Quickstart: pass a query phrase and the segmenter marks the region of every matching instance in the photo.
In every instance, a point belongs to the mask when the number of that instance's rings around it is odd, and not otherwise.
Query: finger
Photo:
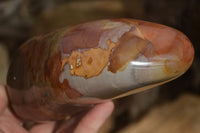
[[[0,130],[4,132],[5,133],[27,133],[27,131],[21,126],[23,125],[21,125],[18,123],[17,123],[12,119],[4,115],[2,116],[0,116]]]
[[[39,124],[33,127],[30,131],[30,133],[52,133],[53,130],[55,125],[55,122],[47,122],[49,123]]]
[[[4,116],[9,119],[12,119],[13,121],[14,122],[20,124],[18,125],[23,125],[22,121],[15,116],[7,107],[4,112],[3,114],[2,112],[2,116]]]
[[[4,86],[0,85],[0,115],[1,115],[3,111],[4,113],[5,108],[6,108],[8,103],[7,94]]]
[[[84,117],[79,123],[74,133],[96,133],[100,127],[111,114],[114,108],[114,104],[111,102],[107,102],[105,103],[104,103],[97,105],[89,112]]]

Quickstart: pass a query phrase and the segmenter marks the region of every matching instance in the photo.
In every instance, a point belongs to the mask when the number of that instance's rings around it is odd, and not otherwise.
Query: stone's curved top
[[[108,98],[114,97],[122,93],[145,86],[156,84],[160,82],[164,82],[177,77],[184,73],[188,69],[192,62],[194,54],[194,50],[190,41],[184,34],[172,28],[162,25],[138,20],[124,19],[112,19],[106,20],[95,21],[79,25],[69,31],[70,34],[79,31],[81,34],[76,34],[80,39],[76,40],[72,40],[72,43],[79,41],[75,49],[71,51],[63,51],[63,55],[67,53],[69,56],[65,58],[62,64],[63,71],[60,77],[61,82],[65,79],[69,81],[69,85],[77,90],[82,94],[89,97]],[[71,44],[68,37],[65,44],[62,40],[62,45]],[[95,41],[90,42],[90,36],[92,39],[94,35]]]

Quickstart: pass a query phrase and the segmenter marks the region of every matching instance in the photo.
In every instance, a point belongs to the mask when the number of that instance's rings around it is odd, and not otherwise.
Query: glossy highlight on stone
[[[48,34],[35,37],[26,42],[17,50],[9,69],[7,80],[9,97],[14,110],[19,117],[25,120],[41,121],[52,120],[59,120],[63,119],[67,116],[72,116],[78,113],[91,108],[93,104],[97,104],[106,100],[113,99],[138,92],[170,81],[180,76],[189,68],[192,63],[194,55],[193,47],[190,41],[184,34],[177,30],[163,25],[132,19],[106,19],[83,23],[69,28],[64,28]]]

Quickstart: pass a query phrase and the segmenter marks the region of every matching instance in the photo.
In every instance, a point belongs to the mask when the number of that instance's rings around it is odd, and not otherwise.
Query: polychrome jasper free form
[[[66,28],[44,35],[38,36],[31,39],[22,45],[16,53],[10,66],[7,78],[8,92],[12,107],[17,115],[24,120],[42,121],[51,120],[59,120],[63,119],[67,116],[72,116],[87,109],[91,108],[91,105],[137,92],[159,85],[174,79],[183,74],[189,68],[192,63],[194,55],[194,51],[190,40],[182,33],[172,28],[158,24],[138,20],[128,19],[108,19],[89,22]]]

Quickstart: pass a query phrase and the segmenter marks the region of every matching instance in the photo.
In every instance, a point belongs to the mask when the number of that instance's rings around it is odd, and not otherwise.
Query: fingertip
[[[88,133],[94,133],[98,131],[98,130],[105,121],[111,114],[114,108],[114,106],[113,102],[109,101],[109,102],[102,103],[97,105],[87,113],[79,123],[74,133],[83,133],[87,132]]]
[[[109,112],[110,110],[111,112],[111,114],[114,109],[114,103],[111,101],[110,101],[108,102],[103,103],[105,107],[106,105]]]
[[[30,131],[30,133],[52,133],[55,125],[55,122],[47,122],[49,123],[39,124],[33,127],[32,128]]]

